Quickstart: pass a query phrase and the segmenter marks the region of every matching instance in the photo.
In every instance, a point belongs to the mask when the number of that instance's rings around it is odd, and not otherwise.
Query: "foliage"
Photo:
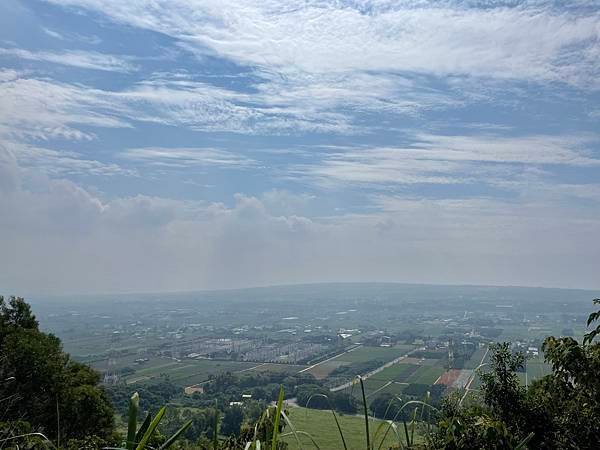
[[[244,414],[242,408],[239,406],[235,405],[231,406],[226,410],[225,415],[221,423],[221,433],[228,436],[231,435],[236,436],[240,435],[241,426],[243,422],[244,418]]]
[[[352,414],[357,412],[357,402],[355,397],[343,392],[332,392],[321,386],[313,384],[305,384],[298,387],[296,393],[296,397],[298,405],[318,409],[328,409],[332,408],[337,411]]]
[[[62,351],[60,340],[53,335],[41,332],[38,328],[38,323],[29,306],[21,297],[11,297],[7,302],[0,295],[0,397],[3,409],[3,420],[8,422],[25,421],[31,425],[32,429],[43,434],[58,444],[73,439],[84,439],[95,436],[103,440],[111,436],[114,427],[112,406],[104,391],[99,386],[99,374],[83,364],[72,361],[68,355]]]
[[[600,439],[600,343],[593,341],[600,329],[599,325],[585,336],[581,344],[572,337],[549,337],[544,341],[543,348],[546,360],[553,365],[551,374],[533,383],[528,394],[532,402],[536,403],[539,409],[546,411],[548,415],[546,426],[547,431],[544,443],[555,445],[561,448],[595,448]],[[600,319],[600,311],[590,314],[587,324],[589,326]],[[594,304],[600,304],[600,299],[595,299]]]
[[[528,436],[524,439],[519,439],[510,431],[505,422],[492,416],[489,411],[475,404],[464,408],[460,404],[461,397],[455,395],[444,399],[436,431],[430,435],[429,448],[453,450],[457,449],[472,450],[487,449],[491,450],[502,449],[523,449],[532,436]]]
[[[157,429],[166,411],[166,407],[162,407],[154,417],[149,412],[146,417],[138,429],[137,424],[137,420],[139,413],[139,406],[140,402],[138,393],[136,392],[130,397],[130,405],[128,415],[128,425],[126,439],[120,450],[142,450],[154,448],[158,448],[158,450],[163,450],[171,447],[175,442],[186,430],[191,424],[191,420],[185,423],[172,435],[168,438],[164,438],[157,433]]]
[[[518,427],[524,411],[525,390],[519,382],[517,371],[524,366],[525,358],[522,353],[512,353],[510,349],[510,343],[491,344],[490,372],[480,374],[484,403],[491,411],[494,418],[503,421],[510,426]]]
[[[146,411],[159,409],[162,405],[166,404],[173,400],[182,390],[168,380],[163,378],[158,382],[148,385],[140,385],[137,390],[140,397],[140,411]],[[106,391],[118,413],[123,415],[127,415],[129,408],[129,403],[131,395],[131,388],[125,384],[107,386]]]

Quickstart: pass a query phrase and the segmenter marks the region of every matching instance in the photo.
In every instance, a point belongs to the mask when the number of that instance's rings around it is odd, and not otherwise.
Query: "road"
[[[297,373],[302,373],[310,370],[320,365],[337,358],[340,356],[345,354],[358,348],[362,346],[363,345],[357,345],[341,353],[335,355],[325,360],[319,362],[315,364],[301,370]]]
[[[489,351],[489,347],[487,347],[478,367],[474,369],[469,380],[465,386],[465,392],[461,399],[460,398],[459,404],[462,404],[463,401],[467,395],[469,391],[471,385],[475,378],[477,374],[477,369],[483,366],[485,358],[486,358]]]

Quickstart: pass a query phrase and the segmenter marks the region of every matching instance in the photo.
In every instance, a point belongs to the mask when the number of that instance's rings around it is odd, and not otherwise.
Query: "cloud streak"
[[[0,48],[0,56],[5,56],[40,62],[45,62],[75,67],[79,68],[113,72],[132,72],[138,68],[128,60],[131,58],[90,51],[68,50],[60,52],[40,51],[30,51],[25,49],[13,48]]]
[[[247,168],[256,164],[256,162],[248,158],[229,152],[212,148],[193,148],[189,147],[183,148],[149,147],[145,148],[135,148],[126,150],[119,156],[123,159],[130,161],[138,162],[156,167],[171,168],[183,168],[195,166],[204,167],[237,168]]]
[[[415,134],[413,143],[404,147],[356,147],[342,148],[327,155],[319,163],[300,165],[291,169],[292,177],[306,178],[322,185],[363,183],[374,186],[384,186],[408,184],[450,184],[495,183],[499,178],[508,179],[512,178],[501,166],[518,164],[525,167],[548,166],[600,167],[600,159],[592,155],[591,147],[598,142],[598,136],[563,136],[537,135],[518,137],[495,135],[480,135],[454,136],[423,134]]]
[[[598,11],[593,9],[580,14],[575,10],[533,3],[510,7],[503,5],[481,8],[467,6],[461,2],[332,2],[309,1],[300,6],[294,1],[218,1],[210,0],[153,2],[153,9],[144,1],[123,2],[102,0],[51,0],[58,4],[79,6],[101,12],[116,21],[166,34],[194,46],[201,53],[213,52],[243,64],[285,71],[292,67],[314,74],[355,71],[405,71],[444,75],[463,75],[543,81],[558,81],[580,86],[592,84],[598,86]]]

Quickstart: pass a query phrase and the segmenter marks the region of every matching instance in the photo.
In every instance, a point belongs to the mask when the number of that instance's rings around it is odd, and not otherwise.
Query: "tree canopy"
[[[87,366],[71,360],[68,354],[63,352],[60,341],[57,337],[39,330],[38,323],[29,306],[21,297],[10,297],[8,302],[0,295],[0,396],[3,412],[2,421],[7,422],[21,421],[27,423],[31,430],[43,433],[53,440],[81,439],[93,436],[103,439],[110,436],[114,427],[113,410],[110,402],[105,393],[99,386],[100,375]]]

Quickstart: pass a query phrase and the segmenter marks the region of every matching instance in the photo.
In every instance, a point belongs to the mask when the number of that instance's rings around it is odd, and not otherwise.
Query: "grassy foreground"
[[[300,407],[293,407],[289,409],[290,419],[297,430],[305,431],[311,434],[321,449],[332,449],[343,448],[339,432],[337,428],[331,411],[311,409]],[[349,450],[364,450],[366,446],[365,439],[365,424],[363,416],[337,415]],[[388,448],[398,441],[391,430],[386,438],[385,443],[381,448]],[[289,444],[289,450],[298,450],[298,446],[294,436],[287,436],[283,439]],[[305,448],[315,448],[307,437],[301,435],[300,439]],[[370,428],[373,434],[382,420],[372,419]],[[375,446],[377,448],[384,433],[380,433]]]

